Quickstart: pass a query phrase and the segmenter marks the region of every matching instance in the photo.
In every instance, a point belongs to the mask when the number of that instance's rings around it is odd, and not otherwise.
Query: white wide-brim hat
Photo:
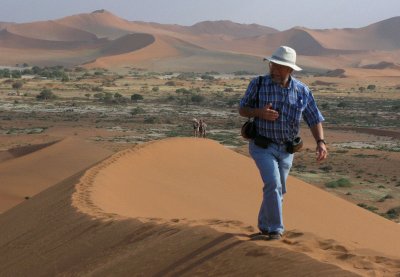
[[[294,49],[287,46],[280,46],[273,54],[271,57],[265,57],[264,60],[267,60],[274,63],[290,67],[291,68],[296,71],[300,71],[303,69],[296,65],[296,52]]]

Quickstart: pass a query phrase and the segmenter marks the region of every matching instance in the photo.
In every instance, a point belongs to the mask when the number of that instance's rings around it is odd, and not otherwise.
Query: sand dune
[[[115,39],[130,33],[135,32],[134,26],[128,21],[118,17],[111,13],[103,10],[99,10],[89,14],[81,14],[70,16],[55,21],[60,24],[89,32],[96,35],[97,37],[104,38]],[[138,32],[143,32],[143,30],[138,30]]]
[[[101,57],[92,62],[83,65],[88,68],[92,68],[101,67],[110,68],[124,66],[132,66],[134,67],[153,60],[177,56],[179,56],[179,51],[175,48],[167,41],[161,36],[154,36],[155,41],[146,47],[133,52],[105,57]]]
[[[102,50],[101,48],[101,55],[108,56],[129,53],[147,47],[155,41],[154,35],[146,34],[130,34],[117,39],[112,41],[106,45]]]
[[[228,72],[240,70],[262,71],[263,65],[253,65],[257,58],[271,54],[280,45],[290,45],[298,51],[300,65],[309,70],[315,70],[352,67],[385,61],[389,62],[396,58],[400,43],[398,33],[400,17],[394,17],[359,29],[338,29],[316,30],[298,27],[281,32],[269,27],[252,24],[240,24],[228,21],[207,21],[188,26],[129,21],[121,18],[105,10],[101,10],[88,14],[78,14],[52,21],[17,24],[0,23],[0,64],[11,65],[27,62],[37,65],[81,65],[89,62],[96,66],[110,67],[114,69],[130,66],[160,71],[208,71],[212,70]],[[149,54],[155,47],[130,55],[132,51],[150,46],[151,37],[169,37],[156,47],[160,53]],[[25,53],[33,51],[51,51],[48,58],[40,53],[34,53],[33,57]],[[192,47],[203,48],[204,52],[190,55]],[[382,52],[386,52],[387,59],[382,59]],[[103,56],[115,56],[103,60]],[[176,47],[177,44],[191,46]],[[210,63],[209,69],[204,65]],[[243,55],[241,57],[231,55]],[[381,71],[389,70],[385,68]]]
[[[200,22],[187,28],[195,35],[203,35],[201,34],[217,35],[230,36],[234,38],[246,37],[250,37],[262,35],[279,32],[279,31],[273,28],[268,27],[255,24],[241,24],[226,20],[219,21],[206,21]]]
[[[173,138],[150,143],[118,153],[90,169],[86,173],[80,172],[63,180],[20,205],[0,215],[0,273],[7,276],[44,275],[103,275],[124,276],[128,275],[165,276],[221,275],[236,276],[250,275],[281,276],[395,276],[400,268],[400,247],[398,239],[399,226],[336,197],[293,178],[289,179],[289,192],[285,200],[285,214],[287,230],[284,240],[277,242],[250,242],[245,236],[255,230],[255,219],[261,195],[261,183],[252,160],[234,152],[211,140],[186,138]],[[49,147],[66,148],[77,143],[71,139]],[[85,156],[92,155],[99,150],[93,148],[85,151]],[[47,161],[67,159],[47,156]]]
[[[26,37],[11,33],[5,29],[5,30],[0,31],[0,47],[5,48],[18,49],[22,49],[23,51],[30,50],[34,50],[38,49],[43,51],[44,50],[67,50],[85,48],[95,48],[105,44],[106,40],[97,40],[89,42],[87,41],[54,41],[32,38]]]
[[[256,215],[259,207],[261,186],[257,170],[250,159],[225,148],[213,141],[188,139],[169,139],[152,143],[145,147],[126,151],[114,157],[91,171],[89,180],[91,185],[90,196],[94,205],[108,213],[113,213],[129,217],[146,217],[204,219],[216,218],[226,220],[238,220],[248,225],[256,226]],[[400,254],[400,242],[396,238],[400,229],[396,224],[294,178],[290,178],[285,214],[288,228],[294,228],[313,233],[326,238],[336,239],[354,248],[366,248],[394,256]],[[383,232],[386,240],[371,240],[371,236]],[[329,217],[329,225],[324,219]],[[360,234],[361,229],[365,236]]]
[[[37,150],[30,153],[20,156],[16,154],[17,158],[10,158],[0,163],[0,174],[1,178],[0,187],[0,196],[1,198],[0,213],[19,203],[25,201],[25,197],[30,197],[60,181],[92,165],[110,155],[110,151],[100,148],[94,146],[78,139],[68,138],[59,142]],[[18,152],[15,148],[12,153]]]
[[[97,38],[94,34],[74,28],[62,25],[54,21],[42,21],[44,22],[39,22],[16,24],[7,27],[7,31],[14,34],[29,38],[33,38],[42,40],[57,41],[90,41],[97,40]]]

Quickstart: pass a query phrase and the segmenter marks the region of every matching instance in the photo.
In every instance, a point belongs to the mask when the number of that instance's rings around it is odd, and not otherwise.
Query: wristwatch
[[[327,144],[325,140],[323,139],[319,139],[316,141],[317,145],[321,142],[326,145]]]

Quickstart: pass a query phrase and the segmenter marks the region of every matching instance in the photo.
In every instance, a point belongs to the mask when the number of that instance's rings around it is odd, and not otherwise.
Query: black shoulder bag
[[[256,137],[257,133],[257,129],[256,125],[255,118],[249,118],[243,125],[241,129],[241,136],[246,139],[253,139]],[[255,107],[258,108],[259,108],[259,92],[262,82],[262,76],[259,76],[258,78],[256,94],[256,103]]]

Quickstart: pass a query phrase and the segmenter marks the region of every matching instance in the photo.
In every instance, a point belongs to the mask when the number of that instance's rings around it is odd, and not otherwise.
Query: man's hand
[[[270,103],[265,106],[259,110],[258,114],[259,113],[258,117],[263,119],[265,120],[274,121],[279,117],[279,113],[275,110],[272,109],[272,104]]]
[[[316,158],[317,162],[323,161],[323,160],[327,158],[328,154],[327,148],[325,144],[326,143],[320,142],[317,144],[316,151]]]

